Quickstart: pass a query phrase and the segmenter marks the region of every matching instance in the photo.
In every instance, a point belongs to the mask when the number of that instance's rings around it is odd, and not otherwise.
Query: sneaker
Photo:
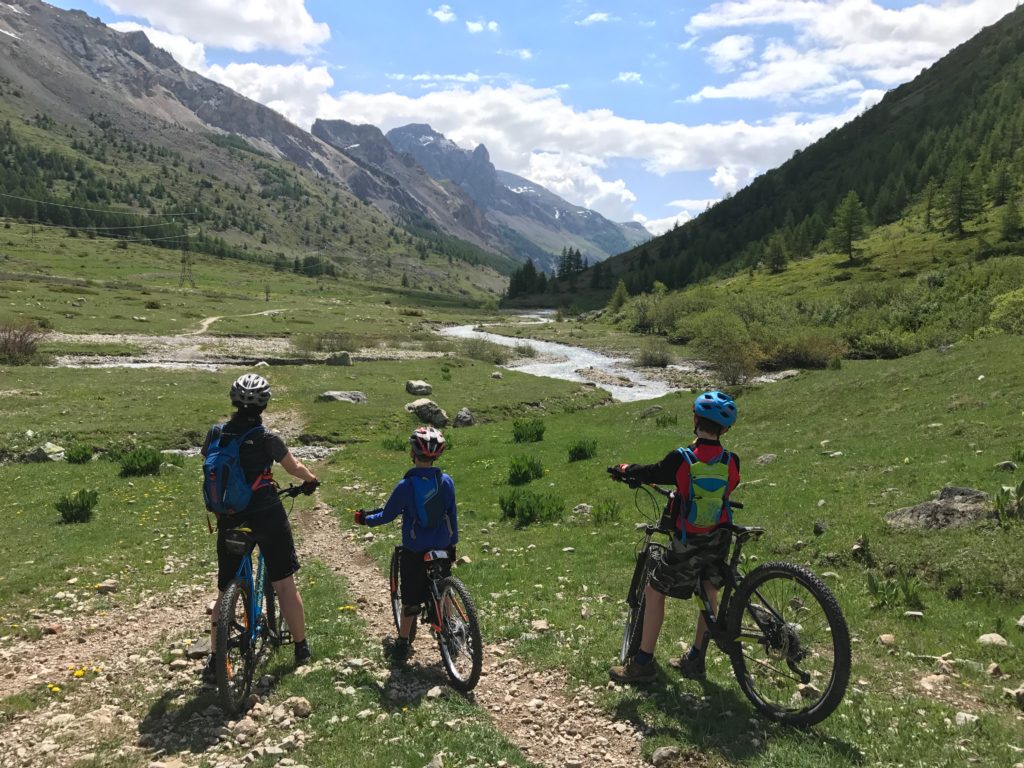
[[[394,661],[402,662],[408,659],[412,649],[408,639],[399,637],[397,638],[389,638],[385,643],[385,654]]]
[[[295,667],[303,666],[308,663],[311,657],[311,651],[307,639],[294,644]]]
[[[217,665],[216,655],[212,653],[208,656],[206,664],[201,671],[201,679],[204,685],[217,685],[217,675],[216,671]]]
[[[703,679],[706,677],[705,666],[705,658],[703,653],[697,654],[692,654],[688,653],[670,661],[669,664],[680,671],[683,677],[691,679]]]
[[[628,684],[637,683],[645,683],[654,681],[657,677],[657,662],[653,661],[640,665],[630,658],[625,665],[612,667],[609,671],[609,677],[615,682]]]

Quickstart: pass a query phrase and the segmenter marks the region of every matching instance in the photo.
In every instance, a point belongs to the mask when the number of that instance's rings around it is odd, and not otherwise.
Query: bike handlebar
[[[299,485],[292,484],[285,488],[280,488],[276,491],[278,496],[287,496],[294,498],[301,494],[310,495],[323,483],[318,479],[315,483],[303,483]]]
[[[668,489],[654,483],[647,483],[631,482],[624,477],[617,477],[612,474],[612,479],[618,482],[626,482],[630,487],[637,488],[644,487],[650,489],[659,494],[669,498],[673,493],[675,489]],[[744,509],[743,503],[729,499],[729,504],[732,508],[739,509]]]

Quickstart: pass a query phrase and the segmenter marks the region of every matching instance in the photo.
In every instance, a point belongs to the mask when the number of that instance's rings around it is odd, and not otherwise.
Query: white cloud
[[[443,24],[451,23],[458,19],[450,5],[444,4],[436,9],[428,9],[427,14],[433,17],[438,21]]]
[[[699,36],[692,36],[686,41],[682,43],[678,44],[677,48],[683,51],[691,49],[696,43],[700,39]]]
[[[279,65],[263,65],[255,63],[231,63],[225,66],[212,65],[204,74],[210,78],[227,86],[238,92],[279,112],[296,124],[308,128],[319,115],[317,111],[318,99],[332,87],[334,82],[326,66],[311,67],[301,64]]]
[[[598,23],[605,23],[619,20],[619,18],[612,16],[606,12],[593,12],[583,19],[576,21],[575,24],[579,26],[589,26]]]
[[[469,84],[415,96],[393,93],[344,92],[338,95],[321,94],[317,108],[304,110],[323,118],[342,118],[354,122],[375,124],[385,130],[413,122],[427,122],[461,146],[471,148],[484,142],[496,166],[542,183],[574,203],[590,206],[616,221],[632,220],[636,195],[621,179],[605,179],[606,162],[615,158],[639,162],[646,170],[658,175],[715,169],[712,181],[723,194],[752,179],[759,170],[776,166],[832,129],[860,113],[863,102],[839,114],[784,114],[754,125],[742,120],[690,125],[671,122],[653,122],[621,117],[606,109],[578,110],[564,102],[559,89],[513,85]]]
[[[105,5],[117,13],[144,19],[153,26],[207,45],[247,52],[263,49],[274,49],[296,54],[307,53],[330,38],[330,29],[326,23],[315,22],[305,7],[304,0],[173,0],[101,0]]]
[[[484,31],[495,32],[495,33],[499,31],[499,24],[495,21],[466,21],[466,29],[472,34],[477,34]]]
[[[754,38],[748,35],[728,35],[705,48],[707,59],[713,68],[720,72],[727,72],[735,69],[736,65],[749,58],[754,50]]]
[[[616,78],[616,82],[642,84],[643,82],[641,74],[637,72],[629,71],[624,72],[620,72]]]
[[[524,61],[532,60],[534,54],[529,48],[521,48],[519,49],[501,49],[496,52],[500,55],[516,57]]]
[[[934,3],[920,3],[897,9],[884,8],[874,0],[725,0],[692,17],[685,30],[694,35],[713,30],[744,28],[791,26],[796,34],[785,42],[770,41],[757,64],[722,86],[704,86],[690,98],[695,101],[708,98],[771,99],[797,98],[814,101],[844,92],[855,95],[865,80],[888,88],[910,79],[958,44],[1014,9],[1018,0],[940,0]],[[732,35],[725,38],[746,38],[750,35]]]
[[[700,214],[710,206],[719,201],[716,197],[711,199],[691,199],[674,200],[666,205],[671,208],[679,208],[678,212],[663,218],[651,219],[639,213],[634,214],[633,221],[639,222],[653,235],[660,235],[679,225],[683,224]]]

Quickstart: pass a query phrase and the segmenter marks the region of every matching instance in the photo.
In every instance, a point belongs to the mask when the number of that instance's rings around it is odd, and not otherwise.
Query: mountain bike
[[[483,648],[476,611],[466,586],[457,577],[444,575],[442,566],[450,557],[449,551],[441,549],[423,553],[427,574],[429,600],[422,607],[418,622],[428,626],[433,637],[437,640],[443,664],[453,687],[463,693],[472,690],[478,682],[482,670]],[[395,546],[390,563],[390,591],[392,610],[396,631],[400,631],[403,608],[401,597],[401,573],[400,564],[403,547]],[[417,634],[415,621],[409,635],[410,645]]]
[[[729,560],[712,565],[723,579],[717,612],[713,610],[704,583],[710,572],[706,567],[698,579],[698,592],[710,639],[727,655],[740,688],[758,711],[774,721],[800,726],[814,725],[828,717],[843,700],[851,669],[851,643],[847,625],[837,600],[825,584],[806,567],[788,562],[772,562],[760,565],[745,574],[740,571],[743,545],[764,535],[765,529],[731,524],[724,526],[733,534]],[[669,535],[674,492],[649,483],[638,488],[637,509],[641,509],[639,492],[643,489],[656,506],[654,492],[669,498],[658,525],[642,524],[636,527],[645,534],[636,552],[636,564],[626,600],[627,612],[619,658],[623,664],[639,650],[645,609],[645,590],[654,566],[667,552],[668,546],[651,540],[655,534]],[[730,502],[733,509],[742,509],[742,503]]]
[[[251,529],[242,526],[225,531],[225,544],[229,552],[243,556],[234,577],[220,597],[217,628],[216,669],[218,695],[223,709],[230,714],[240,710],[249,696],[256,668],[278,647],[290,643],[292,639],[279,608],[272,584],[266,576],[262,550],[257,552],[255,570],[253,566],[253,552],[259,547]],[[292,485],[278,491],[278,495],[294,498],[303,492],[303,486]]]

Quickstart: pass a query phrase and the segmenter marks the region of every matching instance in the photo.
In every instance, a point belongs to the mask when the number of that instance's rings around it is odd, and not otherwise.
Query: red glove
[[[354,521],[356,525],[364,525],[365,523],[366,511],[361,509],[354,511]]]

